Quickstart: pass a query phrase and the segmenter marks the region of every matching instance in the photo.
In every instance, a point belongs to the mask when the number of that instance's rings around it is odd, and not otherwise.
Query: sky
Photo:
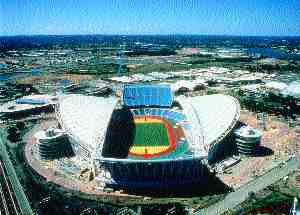
[[[24,35],[47,34],[55,35],[74,34],[185,34],[216,35],[285,36],[300,36],[300,0],[0,0],[0,36],[13,35]]]

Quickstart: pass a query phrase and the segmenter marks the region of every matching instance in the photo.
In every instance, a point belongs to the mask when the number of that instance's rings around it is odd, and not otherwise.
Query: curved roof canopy
[[[194,97],[179,97],[177,100],[182,106],[188,119],[193,122],[190,123],[194,125],[199,125],[197,130],[195,130],[193,136],[203,136],[202,144],[210,148],[215,144],[221,141],[232,129],[235,125],[239,118],[240,114],[240,107],[238,102],[234,97],[218,94],[210,95]],[[201,137],[198,138],[200,141]]]
[[[59,103],[57,111],[58,118],[61,124],[65,131],[72,135],[75,139],[86,147],[87,147],[90,152],[93,152],[101,141],[104,141],[104,136],[113,111],[119,100],[116,98],[105,98],[89,96],[75,95],[68,95],[70,96],[63,97]]]

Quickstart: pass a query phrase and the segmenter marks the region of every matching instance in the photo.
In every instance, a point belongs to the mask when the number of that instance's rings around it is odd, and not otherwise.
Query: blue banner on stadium
[[[172,94],[170,87],[171,86],[165,85],[126,85],[124,86],[123,95],[123,100],[124,106],[131,107],[147,106],[169,107],[171,106],[173,101]]]

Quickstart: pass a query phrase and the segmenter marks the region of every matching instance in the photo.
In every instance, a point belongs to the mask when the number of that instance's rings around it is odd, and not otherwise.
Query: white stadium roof
[[[209,149],[219,142],[232,130],[239,118],[240,114],[240,107],[238,102],[234,97],[216,94],[212,95],[193,97],[178,97],[174,99],[179,102],[183,109],[183,112],[186,116],[188,127],[185,133],[195,157],[206,157]],[[91,153],[96,153],[96,149],[102,148],[107,128],[113,111],[120,100],[117,98],[106,98],[78,95],[69,95],[60,99],[59,105],[57,109],[57,117],[64,130],[77,142]]]
[[[198,128],[201,128],[202,132],[196,131],[194,135],[203,135],[203,145],[211,147],[216,143],[222,140],[231,130],[235,125],[239,118],[240,114],[240,107],[238,101],[234,98],[230,96],[216,94],[212,95],[193,97],[179,97],[177,100],[183,107],[185,110],[187,106],[190,106],[189,110],[185,111],[187,118],[197,122],[191,122],[194,124],[199,124]]]
[[[57,110],[57,115],[60,122],[64,130],[69,133],[72,137],[82,145],[83,144],[90,152],[94,152],[98,144],[102,144],[104,140],[104,136],[112,113],[119,100],[120,99],[114,98],[105,98],[89,96],[75,95],[70,95],[61,98]]]

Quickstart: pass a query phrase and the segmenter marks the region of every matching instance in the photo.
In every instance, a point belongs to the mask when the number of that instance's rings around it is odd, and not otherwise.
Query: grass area
[[[186,70],[189,68],[188,65],[183,64],[167,63],[161,63],[159,64],[152,64],[140,66],[130,70],[131,73],[147,73],[155,71],[160,72],[178,71],[179,70]]]
[[[165,127],[162,123],[136,123],[135,137],[134,140],[133,146],[168,146],[169,144],[168,138],[167,131]]]
[[[191,57],[185,57],[183,60],[183,56],[180,60],[177,61],[181,63],[169,62],[157,63],[141,65],[141,66],[134,68],[130,68],[129,71],[131,73],[147,73],[155,71],[160,72],[164,72],[177,71],[202,68],[212,67],[210,66],[228,67],[236,69],[246,69],[253,63],[248,59],[222,59],[210,58],[193,56]]]

